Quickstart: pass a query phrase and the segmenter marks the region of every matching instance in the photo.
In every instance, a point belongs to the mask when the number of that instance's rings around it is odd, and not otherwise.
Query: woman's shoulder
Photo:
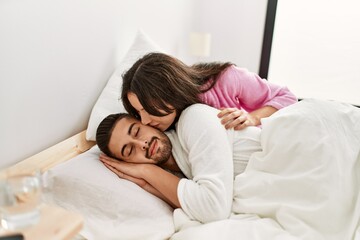
[[[232,66],[227,67],[218,77],[216,81],[219,85],[226,85],[230,84],[231,85],[235,84],[235,82],[240,82],[244,80],[246,81],[248,79],[253,77],[253,73],[251,73],[248,69],[239,67],[234,65],[230,65]]]
[[[248,70],[248,69],[236,66],[237,65],[230,65],[230,66],[223,70],[223,71],[219,76],[219,78],[226,79],[228,79],[230,77],[243,77],[247,76],[252,73]]]

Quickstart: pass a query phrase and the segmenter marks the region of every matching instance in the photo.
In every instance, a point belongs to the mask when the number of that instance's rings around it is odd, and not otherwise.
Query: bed
[[[93,142],[86,141],[84,132],[12,167],[22,169],[28,164],[38,163],[43,171],[45,201],[79,213],[85,218],[84,228],[79,234],[85,239],[239,239],[239,237],[246,239],[358,239],[360,235],[359,223],[360,215],[360,154],[360,109],[347,104],[313,99],[302,101],[276,113],[271,117],[263,120],[262,144],[263,151],[252,154],[247,170],[235,178],[233,212],[229,219],[203,224],[190,218],[180,209],[174,210],[161,200],[144,191],[135,184],[118,178],[98,161],[99,149]],[[58,156],[51,160],[49,156]]]
[[[180,209],[174,210],[161,200],[144,191],[136,185],[118,178],[104,167],[98,160],[99,150],[96,146],[72,159],[47,171],[44,179],[50,190],[50,200],[67,209],[81,213],[85,218],[85,226],[81,234],[87,239],[239,239],[239,237],[246,239],[359,239],[360,199],[360,154],[360,109],[347,104],[313,99],[302,101],[276,113],[271,117],[263,120],[262,143],[263,151],[252,154],[246,171],[235,178],[232,214],[229,219],[203,224],[190,218]]]
[[[119,67],[113,73],[94,106],[86,130],[40,153],[13,166],[7,170],[16,171],[36,165],[41,168],[44,186],[44,201],[81,214],[84,218],[84,226],[78,238],[90,239],[171,239],[175,240],[204,239],[332,239],[360,239],[359,221],[360,217],[360,110],[352,105],[339,102],[314,99],[304,100],[278,112],[262,121],[263,130],[261,139],[263,151],[252,154],[247,170],[234,179],[234,196],[231,216],[227,219],[204,224],[188,217],[181,209],[173,209],[163,201],[148,193],[133,183],[120,179],[101,164],[98,158],[100,151],[94,142],[96,129],[101,119],[111,113],[125,111],[119,100],[119,92],[121,84],[121,73],[126,69],[140,56],[148,52],[162,50],[143,33],[139,32]]]

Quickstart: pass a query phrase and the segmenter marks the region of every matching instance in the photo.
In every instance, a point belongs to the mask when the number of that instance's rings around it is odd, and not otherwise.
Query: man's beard
[[[172,151],[172,145],[170,140],[169,139],[163,132],[159,131],[159,133],[160,137],[152,137],[152,138],[149,143],[149,147],[146,151],[146,153],[145,157],[149,159],[150,159],[150,148],[155,140],[159,141],[161,143],[161,147],[159,148],[159,152],[155,153],[152,159],[152,160],[156,161],[156,165],[160,165],[164,163],[170,158]]]

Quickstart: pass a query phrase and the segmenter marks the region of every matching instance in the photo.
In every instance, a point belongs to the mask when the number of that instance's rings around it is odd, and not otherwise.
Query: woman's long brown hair
[[[178,116],[187,107],[195,103],[200,103],[199,94],[207,91],[213,87],[216,82],[217,76],[225,69],[233,64],[229,62],[221,63],[217,62],[196,64],[192,66],[188,66],[178,59],[166,54],[154,52],[147,54],[135,62],[131,68],[123,74],[123,83],[121,97],[125,109],[134,117],[139,118],[137,111],[133,108],[128,99],[128,93],[134,93],[137,97],[143,107],[149,114],[157,116],[164,116],[171,113],[176,110]],[[173,108],[169,107],[170,104]]]

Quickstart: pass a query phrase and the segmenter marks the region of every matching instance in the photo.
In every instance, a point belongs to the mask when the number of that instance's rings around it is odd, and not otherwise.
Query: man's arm
[[[152,186],[157,190],[170,202],[173,207],[177,208],[181,207],[180,204],[177,193],[178,183],[179,185],[180,178],[167,171],[156,165],[146,164],[145,166],[144,164],[143,175],[145,180]]]
[[[178,177],[156,165],[150,164],[136,164],[123,162],[106,157],[102,156],[100,159],[105,165],[107,167],[121,178],[126,179],[133,182],[141,187],[145,190],[160,198],[165,201],[173,207],[176,208],[180,207],[180,205],[177,194],[177,187],[180,180]]]

